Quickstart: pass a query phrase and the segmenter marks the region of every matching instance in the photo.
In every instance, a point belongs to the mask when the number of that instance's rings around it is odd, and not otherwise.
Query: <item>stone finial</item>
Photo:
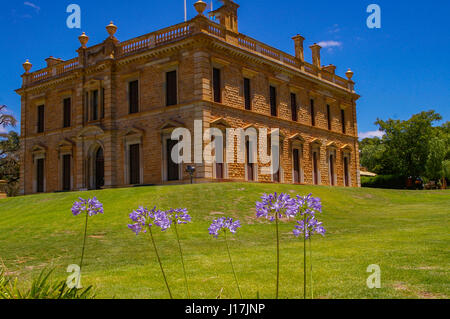
[[[312,51],[312,59],[313,65],[320,69],[321,67],[321,58],[320,51],[322,47],[316,43],[313,44],[315,45],[310,46],[310,48]]]
[[[32,65],[29,61],[28,58],[24,64],[23,62],[23,67],[25,71],[25,73],[27,73],[28,74],[32,67]]]
[[[346,75],[349,81],[351,81],[354,74],[354,72],[349,68],[347,72],[346,71]]]
[[[292,38],[294,40],[295,48],[295,54],[296,58],[304,62],[304,48],[303,43],[305,39],[305,38],[300,35],[297,35]]]
[[[105,27],[107,28],[106,29],[111,39],[112,38],[113,38],[118,28],[114,25],[112,21],[111,21],[109,25]]]
[[[207,5],[204,1],[200,0],[198,1],[194,4],[194,6],[195,8],[198,13],[198,15],[203,15],[204,12],[207,6]]]
[[[86,46],[89,40],[89,38],[85,33],[84,31],[78,38],[80,42],[82,48],[86,48]]]

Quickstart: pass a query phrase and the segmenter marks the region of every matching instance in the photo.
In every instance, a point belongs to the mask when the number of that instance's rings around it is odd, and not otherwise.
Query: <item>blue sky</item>
[[[445,121],[449,120],[450,111],[450,29],[448,19],[450,0],[421,1],[415,0],[378,0],[314,1],[290,0],[280,1],[258,0],[236,0],[242,6],[239,10],[239,28],[241,32],[289,53],[294,54],[292,36],[299,33],[306,38],[305,48],[317,41],[323,43],[322,64],[337,64],[337,73],[342,77],[349,66],[355,73],[356,90],[362,97],[358,102],[358,123],[360,132],[365,133],[376,131],[375,122],[377,118],[407,119],[414,113],[432,109],[442,114]],[[77,38],[84,30],[90,37],[90,45],[103,41],[107,35],[104,27],[112,20],[119,28],[116,35],[119,40],[124,40],[181,22],[184,18],[183,0],[135,0],[131,1],[81,0],[62,1],[36,0],[22,1],[3,1],[0,13],[2,49],[0,53],[0,104],[6,104],[18,119],[20,118],[20,97],[13,91],[21,86],[22,63],[28,58],[36,71],[45,66],[45,58],[52,56],[68,59],[75,57],[79,43]],[[66,25],[66,7],[72,3],[78,4],[82,11],[82,29],[68,29]],[[366,11],[368,5],[374,3],[381,6],[382,29],[369,29],[365,23],[369,15]],[[188,0],[188,19],[196,15],[193,6],[194,0]],[[311,53],[308,47],[305,52],[306,60],[311,61]],[[218,1],[214,1],[217,8]]]

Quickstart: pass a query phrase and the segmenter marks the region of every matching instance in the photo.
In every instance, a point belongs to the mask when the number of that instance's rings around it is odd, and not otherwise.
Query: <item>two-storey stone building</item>
[[[202,120],[203,129],[214,127],[222,129],[231,128],[265,127],[278,129],[281,138],[280,169],[277,174],[263,175],[259,163],[210,163],[196,164],[195,181],[227,181],[228,180],[316,184],[343,186],[359,186],[356,102],[359,97],[354,91],[353,72],[346,72],[347,79],[337,76],[333,65],[321,66],[320,45],[312,45],[312,63],[305,62],[302,36],[294,36],[295,57],[283,52],[238,32],[238,5],[232,1],[226,0],[221,8],[211,13],[218,23],[203,15],[206,5],[202,0],[194,4],[199,14],[190,21],[123,42],[115,37],[117,27],[111,23],[106,28],[109,35],[103,43],[87,47],[89,37],[83,33],[79,38],[81,44],[76,58],[66,61],[51,57],[46,60],[47,68],[31,73],[31,62],[24,63],[23,86],[16,91],[21,97],[21,190],[22,194],[186,182],[190,180],[185,164],[175,164],[170,157],[171,150],[177,142],[171,140],[171,132],[179,126],[193,130],[195,120]]]

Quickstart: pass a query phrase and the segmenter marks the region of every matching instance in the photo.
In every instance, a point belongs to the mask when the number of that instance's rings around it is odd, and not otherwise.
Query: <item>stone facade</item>
[[[203,120],[203,130],[213,127],[222,129],[247,127],[278,129],[281,137],[281,165],[279,181],[285,183],[300,183],[359,187],[356,102],[359,97],[354,91],[353,73],[349,69],[346,80],[336,75],[334,66],[321,66],[320,61],[320,46],[312,46],[313,64],[304,61],[303,40],[301,36],[294,37],[295,57],[239,33],[237,23],[237,4],[227,0],[222,7],[212,13],[221,23],[216,23],[203,15],[204,6],[199,2],[195,5],[200,14],[190,21],[123,42],[116,39],[114,35],[117,28],[111,23],[107,28],[109,36],[103,43],[87,47],[88,37],[84,34],[79,38],[81,45],[76,58],[68,61],[52,58],[47,59],[48,67],[30,74],[31,65],[28,61],[24,64],[23,85],[17,92],[21,95],[22,106],[21,123],[21,194],[130,186],[134,184],[143,185],[190,182],[190,175],[184,171],[188,164],[179,165],[177,173],[167,158],[167,140],[176,127],[185,127],[193,132],[195,120]],[[243,181],[248,179],[248,165],[236,163],[224,164],[222,173],[218,174],[218,165],[203,163],[196,165],[195,182],[232,180]],[[168,106],[168,72],[176,72],[176,104]],[[138,112],[130,114],[131,83],[136,81],[138,89]],[[255,164],[254,181],[273,182],[274,176],[261,174],[262,164]],[[220,70],[220,101],[215,101],[214,86],[213,69]],[[270,86],[276,89],[276,116],[271,115]],[[251,109],[246,109],[244,79],[248,79]],[[293,116],[292,98],[295,94],[297,117]],[[294,149],[298,149],[298,166],[293,164]],[[177,174],[177,178],[169,181],[169,175]],[[314,157],[318,163],[314,169]]]

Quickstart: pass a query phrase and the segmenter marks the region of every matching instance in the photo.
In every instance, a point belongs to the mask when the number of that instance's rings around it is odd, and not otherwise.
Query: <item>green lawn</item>
[[[48,194],[0,200],[0,257],[10,273],[28,281],[46,267],[56,267],[56,276],[63,280],[68,265],[79,263],[84,223],[83,216],[73,217],[69,208],[78,197],[97,196],[104,204],[106,214],[93,217],[88,230],[89,235],[86,250],[83,286],[94,285],[99,298],[164,298],[168,297],[149,238],[135,235],[127,228],[129,212],[141,205],[166,209],[173,207],[187,207],[193,218],[193,223],[182,227],[181,234],[191,291],[194,298],[215,298],[223,288],[222,298],[237,298],[238,294],[229,264],[223,239],[215,240],[207,233],[210,222],[222,214],[240,219],[243,226],[231,240],[231,251],[244,296],[248,298],[256,298],[258,291],[261,298],[273,298],[275,294],[275,226],[264,220],[256,220],[254,204],[263,193],[276,191],[302,195],[310,193],[323,199],[324,212],[321,217],[328,232],[326,238],[316,237],[313,242],[315,298],[448,298],[450,294],[450,222],[450,191],[407,191],[368,189],[352,189],[305,186],[232,183],[119,189],[79,193]],[[282,298],[303,298],[303,242],[292,235],[293,222],[282,222],[281,227],[281,263],[280,294]],[[165,233],[157,233],[156,238],[174,296],[179,299],[185,297],[184,281],[175,236],[172,229]],[[367,266],[377,263],[381,268],[382,289],[367,289]]]

